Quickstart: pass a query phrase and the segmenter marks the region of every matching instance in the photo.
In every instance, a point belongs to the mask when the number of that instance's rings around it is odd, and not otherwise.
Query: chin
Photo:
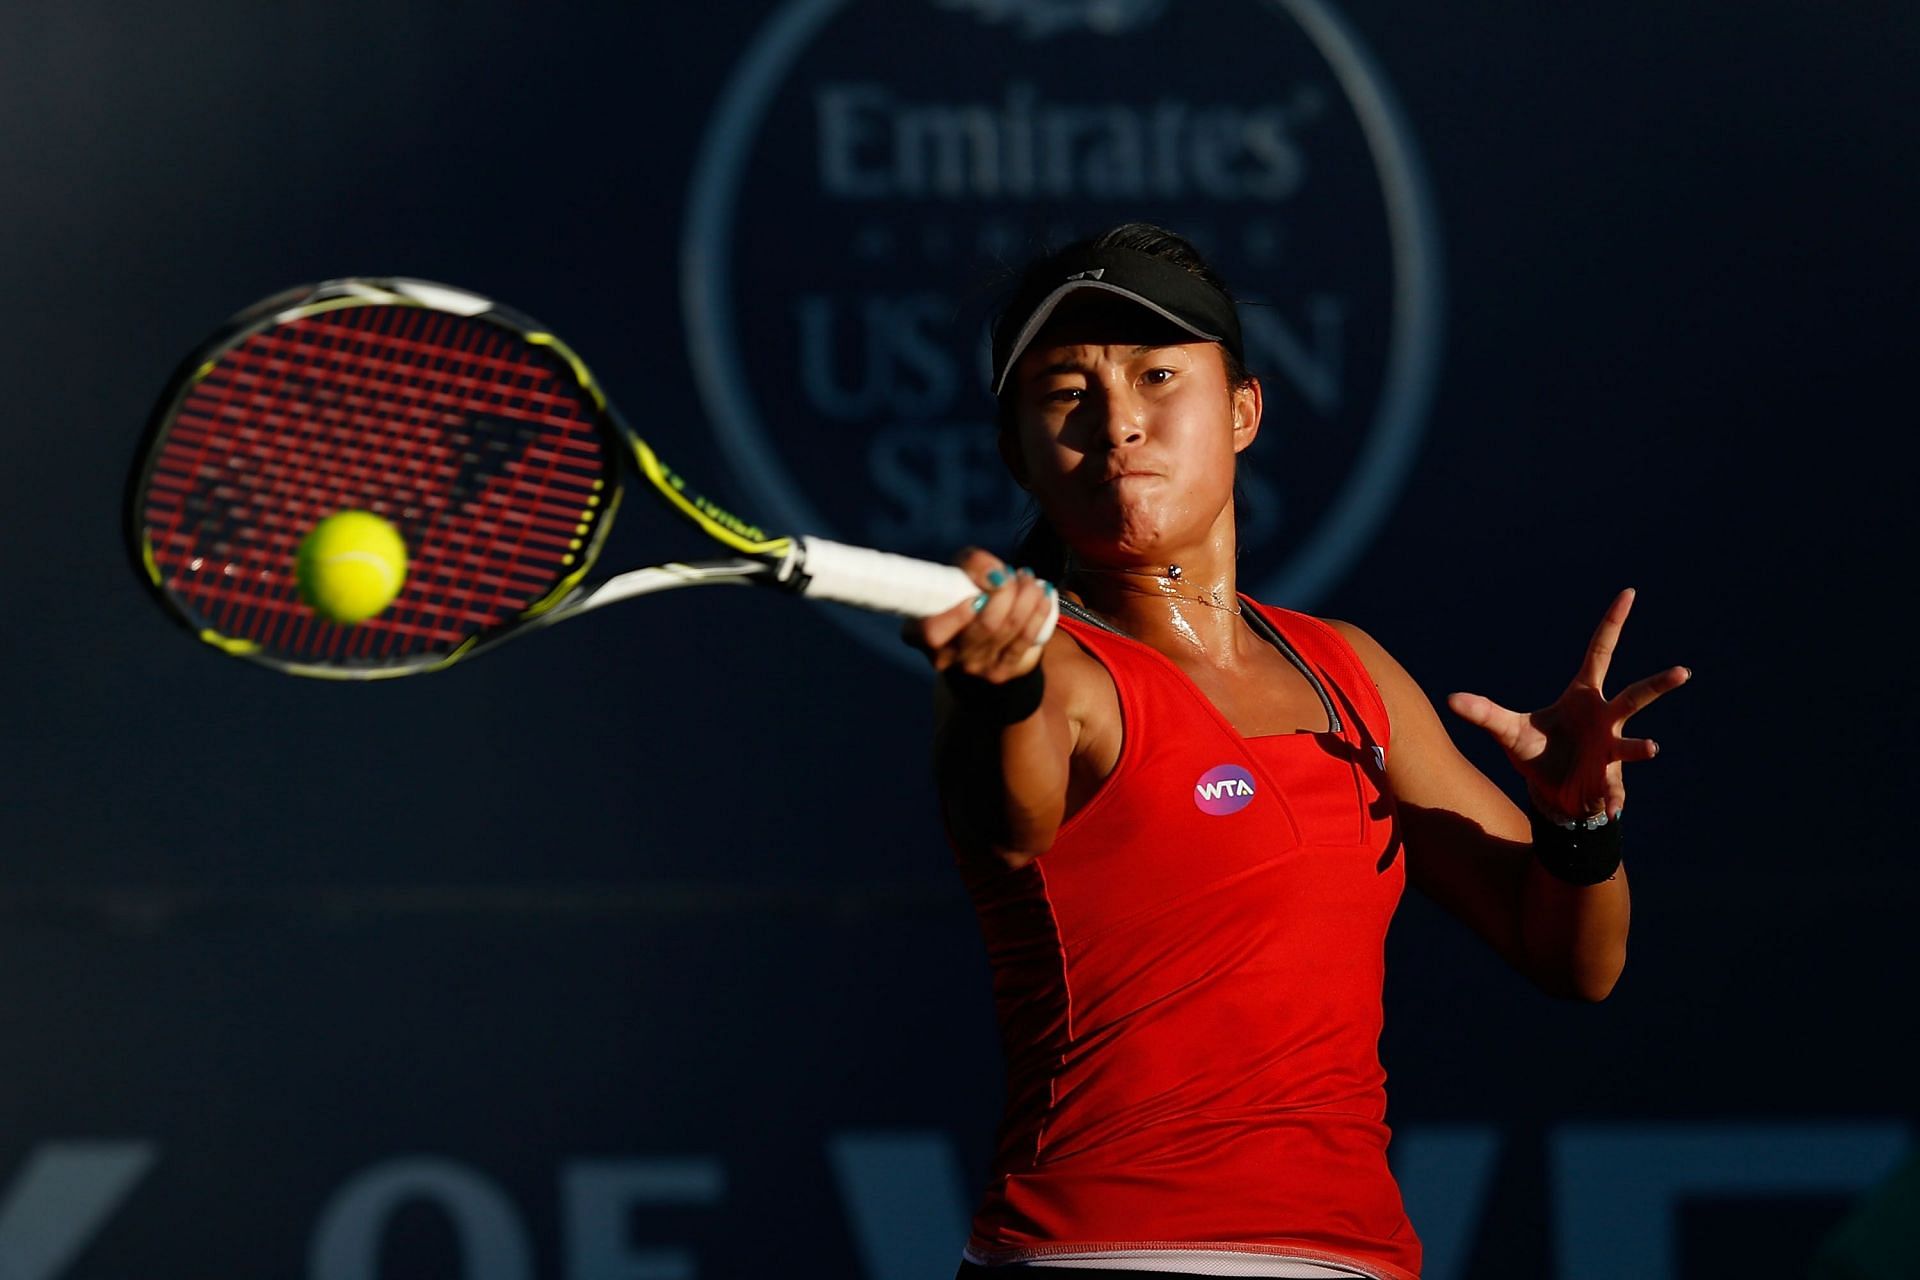
[[[1077,554],[1093,560],[1129,562],[1155,559],[1155,550],[1162,546],[1161,530],[1158,525],[1146,526],[1130,523],[1111,524],[1096,530],[1082,530],[1067,539]]]

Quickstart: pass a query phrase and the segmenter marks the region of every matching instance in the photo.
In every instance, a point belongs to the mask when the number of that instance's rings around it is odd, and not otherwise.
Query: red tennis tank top
[[[1385,1075],[1378,1058],[1385,935],[1405,879],[1383,772],[1389,729],[1385,707],[1356,653],[1331,627],[1305,614],[1244,603],[1269,621],[1321,690],[1335,730],[1243,738],[1172,662],[1150,647],[1065,616],[1060,625],[1112,674],[1125,734],[1114,772],[1043,854],[1017,869],[962,862],[988,950],[1007,1065],[1007,1100],[989,1185],[972,1225],[967,1255],[986,1265],[1042,1260],[1050,1253],[1159,1248],[1216,1248],[1348,1264],[1391,1280],[1417,1278],[1421,1250],[1386,1162]]]

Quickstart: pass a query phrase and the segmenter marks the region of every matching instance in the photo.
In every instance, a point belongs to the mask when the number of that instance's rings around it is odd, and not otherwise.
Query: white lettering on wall
[[[819,176],[824,191],[839,199],[1015,200],[1085,198],[1279,202],[1297,194],[1307,179],[1307,163],[1294,131],[1318,113],[1319,95],[1301,94],[1295,107],[1204,105],[1167,99],[1154,103],[1056,103],[1043,100],[1033,85],[1015,81],[994,101],[934,103],[901,101],[887,86],[873,83],[826,83],[815,94]]]

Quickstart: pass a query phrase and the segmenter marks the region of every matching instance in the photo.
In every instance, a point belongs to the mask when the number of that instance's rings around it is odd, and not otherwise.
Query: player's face
[[[1048,325],[1019,361],[1014,372],[1015,431],[1001,442],[1009,464],[1068,544],[1096,563],[1153,563],[1176,560],[1198,542],[1232,536],[1232,494],[1236,455],[1251,443],[1259,427],[1259,387],[1231,388],[1223,352],[1217,343],[1198,340],[1131,303],[1102,301],[1078,307]]]

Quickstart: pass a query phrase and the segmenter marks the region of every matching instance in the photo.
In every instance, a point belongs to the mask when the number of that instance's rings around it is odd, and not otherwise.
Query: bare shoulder
[[[1058,672],[1063,678],[1073,681],[1110,681],[1103,664],[1065,627],[1057,628],[1049,640],[1043,658],[1050,678]]]
[[[1417,696],[1421,705],[1427,705],[1426,697],[1406,671],[1371,634],[1352,622],[1333,618],[1320,618],[1321,622],[1334,630],[1346,640],[1359,658],[1386,703],[1390,718],[1397,723],[1403,719],[1402,713],[1411,709],[1407,704],[1409,696]]]
[[[1450,769],[1456,765],[1465,766],[1440,719],[1434,704],[1414,677],[1373,636],[1352,622],[1335,619],[1322,619],[1349,642],[1375,684],[1386,707],[1394,745],[1393,755],[1403,766],[1389,771],[1404,781],[1411,770]]]
[[[1384,650],[1372,636],[1356,624],[1347,620],[1332,618],[1316,618],[1323,624],[1333,629],[1349,642],[1366,665],[1370,674],[1378,681],[1379,673],[1375,666],[1376,660],[1387,657]]]
[[[1350,642],[1379,689],[1392,724],[1394,745],[1388,764],[1388,777],[1398,799],[1427,809],[1467,816],[1482,829],[1512,835],[1517,809],[1456,747],[1433,702],[1420,685],[1382,645],[1359,626],[1341,620],[1325,619],[1326,623]]]
[[[1112,679],[1105,666],[1062,627],[1049,640],[1043,659],[1051,694],[1057,687],[1062,709],[1075,729],[1077,740],[1084,726],[1102,726],[1109,721],[1117,726],[1119,715],[1118,697]]]

